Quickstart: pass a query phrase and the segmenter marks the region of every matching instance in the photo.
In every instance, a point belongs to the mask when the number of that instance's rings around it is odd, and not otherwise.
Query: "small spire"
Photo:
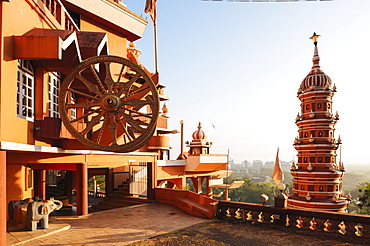
[[[312,197],[311,197],[309,192],[308,192],[305,198],[306,198],[307,201],[310,201]]]
[[[293,160],[291,167],[291,170],[296,170],[297,168]]]
[[[313,170],[313,166],[311,164],[311,162],[310,162],[307,168],[308,171],[312,171]]]
[[[318,37],[320,37],[320,35],[317,35],[314,31],[313,36],[310,37],[310,39],[314,41],[315,48],[314,51],[314,56],[312,60],[313,61],[313,65],[312,69],[310,73],[312,74],[321,72],[319,63],[320,59],[319,54],[318,56],[317,41]]]
[[[301,118],[299,111],[296,117],[296,121],[299,121]]]

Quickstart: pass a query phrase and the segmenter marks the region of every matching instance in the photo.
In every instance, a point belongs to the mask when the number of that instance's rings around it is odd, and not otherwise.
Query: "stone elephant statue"
[[[40,228],[44,229],[48,229],[49,215],[50,213],[56,210],[59,210],[63,205],[62,201],[56,200],[53,199],[55,198],[50,198],[50,200],[43,201],[39,202],[32,202],[28,204],[27,209],[27,229],[32,231],[37,230],[37,224],[39,221],[40,225]]]

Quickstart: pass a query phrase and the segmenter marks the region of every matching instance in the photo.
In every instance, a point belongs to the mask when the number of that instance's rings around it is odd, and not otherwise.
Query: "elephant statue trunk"
[[[54,198],[50,198],[50,200],[39,202],[32,202],[28,204],[27,209],[27,229],[32,231],[37,230],[37,225],[38,221],[40,224],[40,228],[44,229],[48,229],[49,215],[50,213],[61,208],[62,208],[63,204],[62,202],[58,200],[54,200]]]

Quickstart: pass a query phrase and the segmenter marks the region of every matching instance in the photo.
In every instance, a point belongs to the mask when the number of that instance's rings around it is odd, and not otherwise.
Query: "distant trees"
[[[356,189],[351,192],[352,196],[353,199],[348,208],[349,212],[360,214],[365,214],[370,215],[370,183],[368,182],[362,182],[356,186]]]
[[[226,183],[231,184],[233,181],[240,180],[244,181],[244,185],[239,188],[229,190],[229,198],[233,201],[253,203],[257,203],[260,204],[261,195],[266,194],[269,198],[266,204],[273,205],[274,203],[274,197],[278,191],[275,183],[269,182],[253,182],[250,178],[238,179],[233,178],[229,178]],[[213,188],[213,193],[216,194],[220,193],[224,189]],[[214,198],[222,201],[223,197],[222,196],[219,198]],[[291,190],[291,184],[286,185],[289,186]]]

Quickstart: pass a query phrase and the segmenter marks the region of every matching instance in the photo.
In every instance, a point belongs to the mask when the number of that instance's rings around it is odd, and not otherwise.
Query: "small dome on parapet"
[[[202,140],[207,138],[207,135],[203,132],[205,131],[201,130],[202,126],[201,127],[201,122],[199,122],[198,129],[198,130],[193,133],[192,136],[194,140]]]

